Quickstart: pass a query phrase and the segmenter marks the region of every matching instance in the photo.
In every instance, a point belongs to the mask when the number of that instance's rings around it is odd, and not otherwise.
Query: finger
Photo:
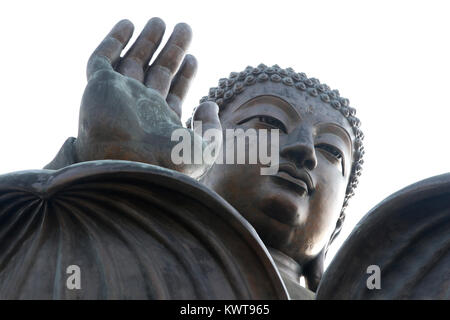
[[[165,22],[161,19],[156,17],[149,20],[145,27],[132,46],[121,61],[117,71],[126,76],[128,76],[142,82],[144,79],[144,72],[148,64],[161,42],[165,31]]]
[[[145,85],[158,91],[163,97],[167,96],[170,86],[173,77],[184,57],[186,51],[192,38],[192,32],[190,26],[184,23],[181,23],[176,25],[172,34],[167,43],[152,65],[149,68],[146,75]]]
[[[184,99],[186,95],[192,81],[195,76],[197,69],[197,61],[194,56],[188,54],[185,57],[179,71],[178,71],[173,80],[166,100],[168,104],[177,114],[181,118],[182,111],[181,107]]]
[[[115,64],[119,60],[121,52],[128,42],[132,35],[134,27],[132,23],[128,20],[122,20],[117,23],[96,49],[89,59],[87,67],[87,76],[88,80],[95,72],[104,69],[112,69]]]

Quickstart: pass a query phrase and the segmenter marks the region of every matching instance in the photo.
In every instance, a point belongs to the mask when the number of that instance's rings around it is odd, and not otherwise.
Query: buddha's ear
[[[325,252],[326,248],[324,248],[315,258],[307,263],[304,267],[302,273],[305,279],[306,285],[309,290],[316,292],[323,274],[324,270],[324,266]]]

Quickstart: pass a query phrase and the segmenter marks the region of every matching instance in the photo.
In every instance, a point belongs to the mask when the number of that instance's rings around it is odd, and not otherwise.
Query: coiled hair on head
[[[231,72],[228,78],[221,78],[218,83],[218,86],[210,88],[208,96],[201,97],[200,103],[208,101],[213,101],[219,106],[219,110],[224,110],[228,103],[250,86],[269,81],[295,88],[330,105],[333,108],[339,111],[345,117],[352,128],[355,138],[353,142],[354,153],[354,157],[351,171],[342,208],[335,228],[328,243],[326,250],[340,232],[345,218],[345,210],[348,205],[349,199],[354,195],[354,191],[358,183],[358,178],[361,174],[364,152],[363,141],[364,135],[360,128],[361,121],[356,117],[356,110],[349,105],[349,99],[341,97],[338,90],[331,90],[329,86],[321,83],[317,78],[308,78],[305,73],[297,73],[291,68],[282,69],[277,64],[269,67],[262,63],[256,67],[248,66],[244,71],[238,72]],[[188,127],[191,127],[190,118],[187,123]]]

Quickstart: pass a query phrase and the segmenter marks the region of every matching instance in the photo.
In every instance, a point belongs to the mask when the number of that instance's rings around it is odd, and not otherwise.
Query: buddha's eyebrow
[[[266,105],[272,105],[278,107],[286,113],[288,117],[293,119],[297,118],[300,119],[302,118],[299,112],[292,104],[288,102],[284,99],[278,96],[272,95],[261,95],[263,96],[258,96],[250,99],[244,102],[232,112],[234,113],[242,108],[246,108],[253,107],[258,103]]]
[[[350,152],[352,153],[353,149],[353,143],[350,135],[347,130],[340,126],[334,123],[319,123],[315,125],[318,134],[323,133],[331,133],[336,135],[342,139],[349,147]]]

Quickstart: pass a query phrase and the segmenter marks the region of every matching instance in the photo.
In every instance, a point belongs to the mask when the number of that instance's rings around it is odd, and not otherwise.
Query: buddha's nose
[[[290,138],[286,144],[282,145],[281,148],[280,155],[284,158],[292,162],[299,168],[305,168],[309,170],[313,170],[317,165],[317,159],[316,155],[313,141],[312,134],[308,134],[307,130],[302,130]]]

